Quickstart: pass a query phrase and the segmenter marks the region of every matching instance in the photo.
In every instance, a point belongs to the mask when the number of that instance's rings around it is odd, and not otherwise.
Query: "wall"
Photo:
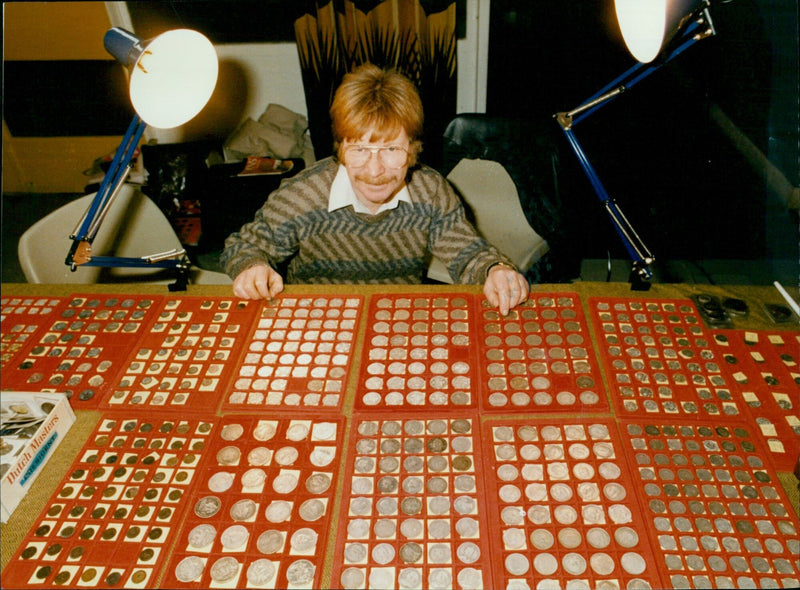
[[[109,57],[102,46],[102,38],[109,25],[109,19],[104,4],[99,2],[9,2],[3,4],[4,48],[4,60],[105,60]],[[81,172],[90,166],[95,158],[114,149],[122,138],[117,136],[89,137],[13,137],[4,120],[3,127],[2,192],[82,192],[87,180]]]

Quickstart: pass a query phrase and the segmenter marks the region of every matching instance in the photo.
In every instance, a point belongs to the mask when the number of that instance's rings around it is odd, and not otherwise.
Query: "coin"
[[[302,503],[299,509],[300,516],[303,520],[311,522],[315,521],[322,517],[325,511],[325,505],[320,499],[309,499]]]
[[[221,502],[220,499],[214,496],[207,496],[200,499],[196,504],[194,510],[196,515],[202,518],[208,518],[215,515],[219,510],[221,506]]]
[[[292,535],[290,542],[293,549],[298,552],[314,551],[317,543],[318,535],[312,528],[302,528],[295,531]]]
[[[354,567],[349,567],[343,571],[340,577],[341,587],[345,589],[350,589],[361,588],[363,585],[365,580],[365,576],[362,570]]]
[[[255,586],[263,585],[270,581],[274,577],[276,570],[272,562],[267,559],[261,558],[252,562],[248,567],[246,574],[247,579],[249,583]]]
[[[289,565],[286,571],[287,578],[290,584],[294,586],[300,586],[309,584],[313,580],[316,569],[314,564],[310,561],[305,559],[301,559],[296,561]]]
[[[222,583],[231,581],[238,575],[240,564],[234,557],[222,557],[215,561],[210,570],[211,577],[215,582]]]
[[[247,457],[249,465],[256,466],[261,466],[268,465],[272,456],[272,451],[265,447],[256,447],[249,452]]]
[[[216,536],[216,528],[209,524],[201,524],[196,526],[189,532],[188,539],[189,545],[198,549],[211,544]]]
[[[255,467],[244,472],[241,477],[242,485],[247,488],[258,488],[262,486],[266,479],[266,474],[264,470],[257,467]]]
[[[201,575],[205,566],[205,562],[200,558],[196,556],[191,556],[185,558],[178,563],[175,569],[175,574],[178,581],[185,583],[192,582],[198,579]]]
[[[247,541],[249,537],[249,533],[248,529],[241,525],[231,525],[224,530],[221,535],[221,543],[226,549],[233,550],[241,548]]]
[[[299,453],[297,449],[293,447],[283,447],[277,451],[274,456],[275,461],[280,465],[285,466],[293,464],[299,457]]]
[[[505,560],[505,566],[506,570],[510,575],[519,576],[526,574],[530,568],[530,563],[528,559],[525,555],[518,553],[510,553]],[[544,574],[540,567],[536,566],[538,571]],[[548,554],[538,554],[534,564],[540,555],[550,555]]]
[[[270,522],[276,523],[288,521],[291,514],[292,506],[289,502],[283,501],[272,501],[267,507],[265,513],[266,519]]]
[[[236,502],[232,505],[229,514],[234,521],[246,521],[252,518],[255,514],[257,510],[257,504],[252,500],[248,499],[244,499]]]
[[[219,493],[226,491],[231,488],[235,478],[235,474],[230,472],[217,472],[209,478],[208,487],[211,491]]]
[[[241,424],[228,424],[223,427],[220,433],[221,439],[228,441],[232,441],[236,440],[242,436],[244,429]]]
[[[314,473],[307,478],[305,484],[307,490],[313,494],[321,494],[328,490],[331,484],[331,479],[329,475],[322,473]]]
[[[623,569],[630,574],[634,575],[638,575],[644,572],[646,568],[646,563],[644,559],[640,554],[633,552],[627,552],[622,555],[621,562]]]
[[[537,572],[542,575],[552,575],[558,568],[558,561],[552,554],[546,553],[540,553],[535,556],[533,565]]]
[[[220,465],[234,465],[238,463],[241,453],[240,449],[235,446],[225,446],[216,455],[217,460]]]
[[[280,552],[284,542],[282,533],[276,530],[267,530],[260,534],[256,544],[258,550],[264,554],[270,554]]]
[[[253,432],[253,436],[256,440],[264,442],[269,440],[273,438],[276,432],[276,426],[270,422],[260,421],[256,427]]]

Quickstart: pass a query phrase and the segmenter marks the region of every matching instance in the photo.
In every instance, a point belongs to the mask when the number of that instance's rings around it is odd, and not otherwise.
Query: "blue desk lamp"
[[[129,69],[129,94],[135,114],[89,207],[70,237],[73,242],[65,262],[74,272],[80,265],[102,267],[139,267],[175,269],[178,280],[173,290],[185,288],[189,263],[184,249],[177,249],[138,258],[92,255],[91,245],[107,213],[130,172],[132,159],[146,127],[173,128],[182,125],[197,115],[209,100],[215,87],[218,73],[218,61],[214,47],[206,37],[196,31],[181,29],[166,32],[147,42],[143,42],[130,32],[116,27],[109,30],[104,37],[104,45],[107,51]]]
[[[634,290],[649,290],[652,272],[650,268],[655,258],[613,199],[607,192],[573,131],[575,125],[682,53],[697,42],[715,34],[709,12],[710,0],[615,0],[615,12],[625,44],[638,63],[569,112],[559,112],[555,116],[567,139],[633,262],[630,278]]]

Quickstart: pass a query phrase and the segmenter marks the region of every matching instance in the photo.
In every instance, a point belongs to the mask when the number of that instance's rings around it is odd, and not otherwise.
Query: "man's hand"
[[[233,284],[233,292],[235,296],[245,299],[265,299],[274,297],[283,291],[284,287],[283,279],[279,273],[266,264],[259,264],[248,268],[235,277]]]
[[[484,285],[483,292],[491,305],[499,308],[500,313],[504,316],[513,308],[527,299],[529,292],[529,286],[526,278],[514,269],[504,265],[494,265],[489,271]]]

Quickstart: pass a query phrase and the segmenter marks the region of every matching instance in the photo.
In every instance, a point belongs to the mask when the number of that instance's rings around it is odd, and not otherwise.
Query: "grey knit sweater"
[[[510,261],[481,237],[467,220],[462,203],[445,178],[433,169],[423,165],[411,171],[407,186],[413,203],[400,202],[398,207],[374,216],[356,213],[351,206],[328,213],[330,189],[339,165],[333,158],[327,158],[282,183],[269,197],[252,221],[227,238],[220,260],[231,278],[255,264],[266,263],[275,268],[288,260],[286,283],[350,283],[403,284],[420,283],[433,253],[444,262],[455,282],[481,285],[491,264]]]

